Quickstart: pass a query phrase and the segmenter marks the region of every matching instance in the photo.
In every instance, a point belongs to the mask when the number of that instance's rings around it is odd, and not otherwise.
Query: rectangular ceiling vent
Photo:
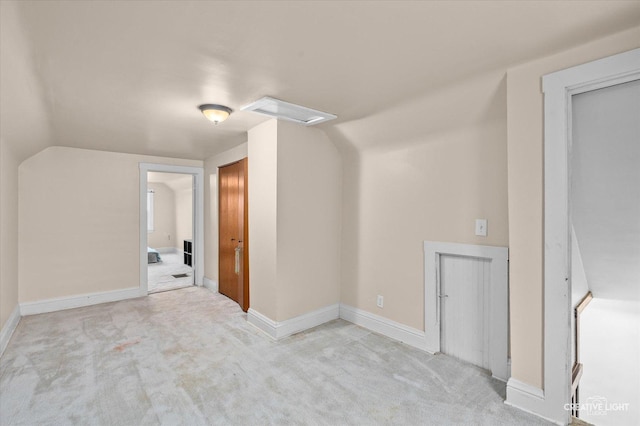
[[[338,116],[298,105],[286,102],[270,97],[264,97],[240,109],[244,111],[251,111],[268,116],[293,122],[307,126],[314,125],[337,118]]]

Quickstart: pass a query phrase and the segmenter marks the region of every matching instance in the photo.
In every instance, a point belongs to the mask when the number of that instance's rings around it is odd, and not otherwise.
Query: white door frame
[[[564,407],[570,402],[571,368],[571,267],[570,175],[571,135],[572,112],[571,105],[573,95],[631,81],[640,78],[640,49],[635,49],[627,52],[543,76],[544,108],[544,328],[544,350],[543,371],[544,389],[542,395],[532,396],[519,401],[515,405],[562,424],[568,424],[571,412]]]
[[[194,234],[193,243],[195,252],[194,261],[194,285],[203,286],[204,269],[204,169],[200,167],[180,166],[162,164],[146,163],[139,163],[140,174],[139,178],[140,182],[140,231],[140,290],[142,294],[148,294],[148,257],[147,253],[148,239],[146,206],[147,200],[147,172],[157,172],[187,174],[194,176],[194,195],[193,222]]]
[[[426,351],[433,353],[440,352],[440,299],[439,295],[440,287],[440,273],[439,268],[441,255],[452,255],[481,258],[491,260],[490,272],[491,278],[489,294],[490,317],[488,326],[489,338],[490,366],[493,377],[506,382],[510,376],[508,362],[508,248],[502,247],[424,241],[425,267],[425,325]]]

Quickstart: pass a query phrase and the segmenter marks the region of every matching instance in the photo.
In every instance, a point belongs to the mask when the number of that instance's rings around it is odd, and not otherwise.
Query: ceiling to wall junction
[[[267,95],[339,115],[337,120],[320,126],[327,131],[349,123],[359,123],[348,130],[346,141],[361,149],[368,134],[375,134],[377,125],[389,134],[413,124],[383,119],[387,110],[409,105],[441,88],[485,73],[562,50],[636,25],[640,20],[640,5],[637,1],[413,2],[316,2],[113,1],[22,1],[17,4],[21,30],[28,42],[38,87],[31,88],[45,106],[53,145],[202,160],[246,141],[246,131],[265,120],[262,116],[238,111],[241,106]],[[228,121],[216,126],[204,119],[196,108],[201,103],[221,103],[237,110]],[[435,109],[429,119],[438,124],[457,111],[453,108]]]

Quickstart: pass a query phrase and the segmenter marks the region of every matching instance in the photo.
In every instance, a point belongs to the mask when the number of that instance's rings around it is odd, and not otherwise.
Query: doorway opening
[[[640,48],[543,76],[544,108],[544,344],[543,372],[544,392],[533,397],[522,392],[513,394],[512,404],[563,424],[569,424],[573,412],[572,394],[576,387],[575,364],[575,330],[572,318],[576,307],[572,298],[574,288],[578,283],[579,261],[573,258],[576,253],[575,243],[583,245],[584,236],[573,237],[573,221],[572,178],[573,102],[576,95],[622,84],[640,79]],[[598,304],[592,301],[582,314],[594,313]],[[582,338],[587,325],[584,317],[580,322]],[[635,189],[634,182],[628,181],[623,185]],[[615,263],[620,259],[607,255],[608,259]],[[576,294],[579,306],[584,306],[579,298]],[[609,187],[612,192],[622,188]],[[603,399],[597,399],[595,403],[603,403]],[[600,160],[606,162],[607,158],[601,156]],[[598,296],[594,291],[594,301]],[[605,351],[613,348],[600,348]],[[601,120],[599,115],[594,120]],[[616,251],[620,248],[611,246]],[[610,357],[608,362],[615,362]]]
[[[182,288],[193,285],[202,286],[204,273],[203,262],[203,204],[203,181],[204,173],[202,168],[145,163],[140,163],[140,289],[145,294]]]
[[[193,207],[194,177],[189,174],[158,172],[147,172],[147,193],[148,271],[147,276],[149,293],[159,292],[178,289],[194,285],[193,252],[194,211]]]
[[[637,189],[640,182],[640,120],[640,79],[574,95],[572,99],[572,137],[569,163],[570,167],[571,279],[572,308],[576,309],[585,295],[593,295],[573,320],[579,322],[572,328],[573,348],[572,401],[576,405],[575,416],[597,425],[640,424],[640,408],[630,401],[640,401],[640,375],[636,366],[640,355],[640,216],[640,194]],[[606,400],[606,404],[619,404],[616,410],[605,411],[591,408]]]

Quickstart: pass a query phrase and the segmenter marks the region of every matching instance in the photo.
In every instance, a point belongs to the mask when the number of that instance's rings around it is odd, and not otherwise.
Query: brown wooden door
[[[218,173],[219,181],[219,291],[239,304],[244,311],[248,311],[249,305],[248,234],[247,180],[247,158],[220,168]]]

